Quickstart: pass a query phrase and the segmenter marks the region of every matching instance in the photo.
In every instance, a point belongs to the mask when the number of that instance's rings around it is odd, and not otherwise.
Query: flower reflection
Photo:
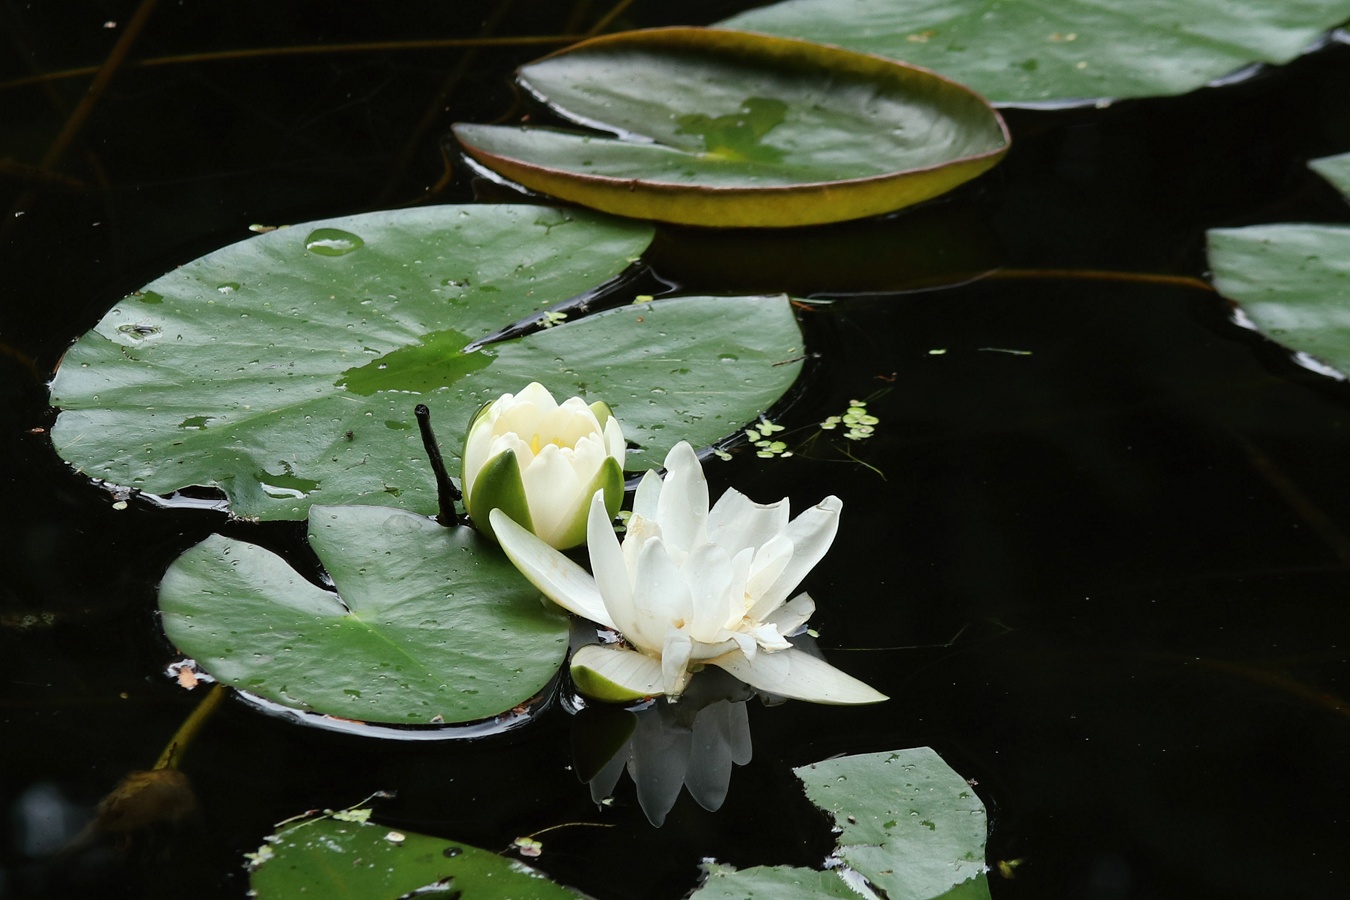
[[[625,768],[635,785],[638,802],[651,824],[660,828],[684,787],[700,806],[712,812],[719,809],[727,796],[733,765],[747,765],[752,755],[746,700],[755,692],[724,672],[709,670],[694,678],[678,704],[659,696],[647,707],[634,713],[610,708],[590,708],[577,718],[575,727],[600,733],[619,724],[619,717],[625,717],[631,733],[599,768],[578,763],[577,771],[589,783],[592,799],[599,804],[612,795]]]

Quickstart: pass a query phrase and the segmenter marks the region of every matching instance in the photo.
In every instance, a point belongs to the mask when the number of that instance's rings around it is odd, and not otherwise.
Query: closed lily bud
[[[565,549],[585,543],[591,498],[600,490],[611,518],[617,513],[623,498],[625,445],[620,426],[603,402],[588,404],[577,396],[558,404],[550,392],[539,383],[532,383],[516,394],[506,394],[484,406],[472,419],[465,442],[461,486],[466,510],[479,531],[496,541],[489,513],[497,508],[553,548]]]

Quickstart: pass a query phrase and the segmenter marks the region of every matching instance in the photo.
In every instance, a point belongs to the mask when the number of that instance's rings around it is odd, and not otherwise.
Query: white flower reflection
[[[660,828],[684,787],[700,806],[712,812],[720,809],[728,793],[733,765],[746,765],[753,757],[746,701],[752,692],[727,675],[709,672],[694,680],[681,702],[673,704],[660,697],[650,707],[635,714],[609,708],[585,710],[573,727],[585,728],[585,713],[594,712],[609,716],[626,716],[634,720],[632,734],[589,780],[592,799],[598,804],[611,797],[625,768],[634,783],[638,802],[651,824]]]
[[[612,648],[589,644],[573,654],[571,673],[582,692],[606,700],[623,700],[661,693],[672,699],[681,696],[692,674],[707,665],[718,666],[755,688],[784,697],[833,704],[873,703],[887,697],[812,655],[791,646],[786,638],[802,628],[815,606],[806,593],[787,598],[828,549],[836,533],[841,502],[833,495],[789,521],[788,500],[762,506],[729,489],[710,510],[707,483],[693,447],[681,441],[666,456],[667,479],[648,471],[639,486],[622,546],[613,531],[611,514],[600,491],[592,499],[587,526],[587,540],[593,576],[523,528],[500,509],[493,509],[490,522],[505,552],[521,572],[548,597],[570,611],[621,633],[628,646]]]

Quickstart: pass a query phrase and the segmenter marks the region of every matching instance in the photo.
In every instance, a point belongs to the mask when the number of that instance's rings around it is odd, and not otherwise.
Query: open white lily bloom
[[[693,672],[707,665],[717,665],[756,689],[791,698],[833,704],[870,703],[888,699],[871,687],[790,644],[785,638],[799,629],[815,609],[806,593],[787,598],[828,549],[836,534],[841,502],[833,495],[790,521],[787,500],[762,506],[729,489],[710,510],[707,484],[693,448],[681,441],[666,456],[667,479],[648,471],[639,486],[622,546],[614,532],[611,515],[599,491],[592,498],[586,532],[593,576],[520,526],[503,510],[494,509],[490,519],[501,545],[518,569],[542,592],[567,610],[622,633],[629,647],[584,646],[575,653],[570,668],[580,690],[601,699],[620,700],[661,693],[678,698]]]
[[[489,512],[497,507],[553,548],[575,547],[585,541],[587,516],[592,497],[599,491],[611,516],[617,512],[623,496],[624,439],[618,423],[604,403],[587,404],[577,396],[558,404],[550,392],[539,383],[532,383],[517,394],[506,394],[483,407],[471,421],[465,443],[461,487],[466,510],[482,533],[495,538]]]

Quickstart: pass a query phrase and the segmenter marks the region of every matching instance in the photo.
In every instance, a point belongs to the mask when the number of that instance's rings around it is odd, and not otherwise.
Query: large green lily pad
[[[437,510],[434,482],[413,417],[416,404],[427,404],[452,468],[471,414],[485,401],[538,380],[560,397],[578,395],[609,402],[634,448],[628,458],[633,471],[658,465],[670,446],[682,439],[704,446],[734,431],[777,401],[800,373],[801,335],[787,298],[678,298],[588,315],[574,307],[557,326],[482,346],[483,339],[615,278],[647,247],[653,232],[644,224],[543,207],[475,205],[389,211],[295,226],[243,241],[184,265],[124,299],[68,351],[51,385],[52,403],[62,408],[51,435],[61,455],[89,476],[158,495],[195,485],[222,489],[237,516],[300,520],[312,504],[391,503],[429,515]]]
[[[336,588],[329,592],[307,581],[275,553],[253,544],[216,535],[188,550],[170,566],[160,586],[159,602],[164,630],[173,643],[219,681],[290,707],[367,722],[406,724],[456,723],[483,719],[510,709],[538,693],[557,673],[566,653],[568,625],[565,615],[543,605],[537,593],[503,555],[468,527],[446,528],[429,519],[394,509],[374,507],[315,507],[310,510],[309,541]]]
[[[1246,318],[1270,338],[1332,366],[1341,373],[1350,375],[1350,226],[1329,224],[1273,224],[1230,229],[1215,229],[1208,232],[1208,252],[1216,290],[1239,303]],[[1348,156],[1313,161],[1309,164],[1344,191],[1350,190]]]
[[[791,0],[738,14],[719,24],[726,27],[815,40],[925,66],[973,87],[995,102],[1015,105],[1067,99],[1139,97],[1185,93],[1256,62],[1282,64],[1296,57],[1325,31],[1350,18],[1350,4],[1343,0],[1128,0],[1108,4],[1095,0],[1058,0],[1052,3],[1017,0]]]
[[[322,815],[284,824],[250,859],[252,895],[264,900],[300,900],[307,897],[328,900],[396,900],[403,897],[452,898],[529,898],[533,900],[570,900],[583,896],[554,882],[523,863],[459,842],[375,824],[369,820],[370,809],[356,809]]]
[[[568,120],[620,134],[619,138],[547,128],[460,124],[454,132],[468,153],[483,164],[528,187],[609,212],[646,219],[712,226],[779,227],[842,221],[886,212],[936,196],[992,167],[1009,148],[1008,133],[997,113],[972,91],[925,70],[808,42],[711,29],[671,28],[617,34],[588,40],[521,68],[519,81]]]

